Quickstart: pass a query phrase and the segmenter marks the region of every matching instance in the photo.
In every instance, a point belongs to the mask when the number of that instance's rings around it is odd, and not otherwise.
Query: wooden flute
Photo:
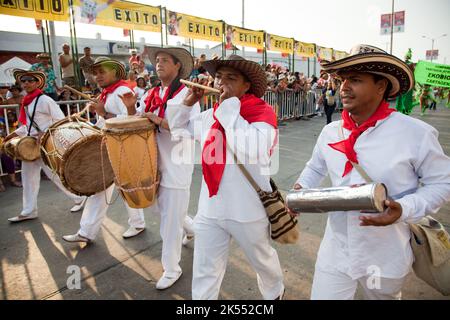
[[[93,98],[88,95],[73,88],[67,85],[64,85],[63,88],[67,89],[80,96],[83,98],[97,103],[98,101],[94,98]]]
[[[180,82],[186,85],[193,86],[197,87],[201,89],[215,93],[220,94],[220,90],[206,86],[193,82],[182,79],[180,79]]]

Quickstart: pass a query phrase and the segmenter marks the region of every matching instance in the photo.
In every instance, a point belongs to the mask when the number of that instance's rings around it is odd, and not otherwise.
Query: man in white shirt
[[[105,57],[98,57],[92,67],[93,73],[97,83],[103,89],[98,102],[91,105],[99,116],[96,126],[102,128],[105,124],[105,119],[116,117],[128,117],[128,111],[123,101],[123,97],[129,95],[133,95],[132,90],[127,86],[125,81],[126,75],[125,67],[118,61]],[[76,234],[63,236],[63,239],[68,242],[90,242],[94,240],[98,234],[110,203],[115,186],[113,184],[105,190],[89,197],[86,204],[80,223],[80,229]],[[133,209],[124,201],[129,217],[128,222],[130,226],[128,230],[123,234],[123,238],[130,238],[135,236],[142,232],[145,228],[145,223],[143,209]]]
[[[267,85],[265,72],[260,65],[233,54],[225,60],[212,60],[204,62],[203,66],[215,79],[215,87],[220,90],[220,101],[213,108],[203,112],[195,117],[191,117],[191,109],[202,97],[205,91],[193,87],[183,101],[168,105],[167,114],[169,125],[173,135],[191,135],[201,143],[203,177],[197,214],[194,220],[194,229],[195,235],[192,292],[192,299],[217,299],[227,264],[230,243],[232,238],[237,242],[244,252],[257,275],[258,286],[264,299],[280,299],[284,292],[283,275],[277,253],[270,243],[269,223],[265,210],[257,193],[234,161],[233,152],[264,191],[271,191],[269,169],[271,153],[276,142],[277,119],[272,107],[259,98],[264,95]]]
[[[161,262],[165,271],[155,287],[160,290],[170,288],[182,275],[180,264],[182,243],[186,244],[189,238],[193,238],[192,219],[187,215],[189,206],[190,188],[194,166],[194,157],[195,141],[189,137],[188,138],[178,139],[172,136],[166,117],[168,105],[181,103],[189,90],[179,80],[188,78],[193,68],[193,58],[187,50],[179,48],[146,47],[148,56],[155,68],[162,85],[153,88],[142,98],[137,113],[143,115],[158,126],[157,138],[158,150],[158,168],[161,174],[161,179],[158,194],[158,205],[161,217],[160,232],[163,241]],[[191,110],[190,116],[194,117],[200,113],[200,107],[197,103]],[[128,105],[133,106],[133,100]],[[183,240],[183,231],[185,235]]]
[[[43,72],[37,71],[28,71],[17,69],[13,71],[16,80],[21,82],[24,89],[27,93],[23,99],[20,110],[19,121],[22,125],[15,131],[5,138],[5,142],[16,137],[34,136],[39,140],[48,128],[53,123],[64,118],[64,115],[58,105],[49,97],[43,94],[42,90],[45,86],[46,82],[46,76]],[[22,169],[21,173],[23,188],[23,209],[19,216],[8,219],[11,222],[19,222],[34,219],[38,217],[37,197],[39,192],[41,173],[41,168],[45,173],[55,184],[60,189],[77,204],[70,211],[75,212],[81,210],[84,204],[84,197],[77,196],[69,192],[62,184],[58,176],[51,171],[40,159],[33,161],[22,161]]]
[[[450,158],[445,155],[438,141],[438,132],[428,124],[390,109],[386,99],[406,92],[412,88],[414,81],[413,73],[404,62],[378,48],[366,45],[358,45],[352,49],[349,57],[329,63],[323,63],[322,67],[326,72],[337,75],[342,81],[340,92],[343,105],[342,121],[335,121],[324,127],[318,139],[311,158],[293,188],[314,188],[319,186],[325,177],[329,174],[333,186],[347,186],[364,183],[364,179],[353,166],[358,163],[372,180],[386,185],[391,200],[385,202],[386,210],[379,214],[366,214],[358,211],[340,212],[330,212],[324,236],[319,249],[312,288],[311,299],[353,299],[358,283],[362,286],[365,297],[371,299],[400,299],[402,287],[414,260],[410,243],[410,232],[408,224],[418,222],[426,215],[436,213],[443,204],[450,199]]]

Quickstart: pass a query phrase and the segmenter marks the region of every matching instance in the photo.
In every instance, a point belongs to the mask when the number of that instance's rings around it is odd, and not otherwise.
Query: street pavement
[[[38,201],[39,219],[11,225],[6,218],[19,214],[22,206],[21,189],[8,187],[6,192],[0,194],[0,276],[1,284],[0,299],[80,299],[84,300],[97,299],[175,299],[180,300],[191,299],[193,243],[183,248],[181,266],[184,274],[173,287],[163,291],[156,290],[155,285],[162,273],[160,260],[162,243],[159,233],[159,216],[156,208],[145,210],[146,230],[137,237],[126,240],[121,237],[127,226],[127,216],[122,200],[118,199],[110,207],[99,236],[93,244],[68,244],[61,239],[63,235],[75,233],[78,229],[81,213],[70,213],[71,201],[50,182],[43,179]],[[327,214],[303,214],[300,218],[300,241],[295,245],[274,245],[278,252],[285,278],[286,289],[285,300],[309,299],[316,257],[327,219]],[[320,116],[305,120],[286,121],[280,128],[279,171],[272,177],[284,193],[290,189],[310,156],[316,140],[326,120]],[[220,299],[255,300],[261,298],[257,285],[256,276],[240,248],[233,241],[227,268],[220,292]],[[437,111],[431,112],[422,117],[416,112],[413,116],[422,119],[438,129],[440,135],[439,139],[446,154],[450,156],[450,110],[439,104]],[[411,274],[407,278],[403,293],[403,299],[448,299]],[[191,189],[189,213],[192,217],[196,213],[201,177],[201,166],[196,165]],[[435,215],[449,230],[450,224],[450,202]],[[78,274],[82,278],[78,289],[73,280]],[[358,290],[357,299],[362,297]],[[330,183],[327,178],[324,187]],[[335,113],[334,120],[340,116]]]

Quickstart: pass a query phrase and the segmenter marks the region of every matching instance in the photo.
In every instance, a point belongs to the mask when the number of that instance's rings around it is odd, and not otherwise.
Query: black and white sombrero
[[[30,76],[34,78],[38,81],[38,87],[39,89],[43,89],[46,85],[46,74],[40,71],[33,71],[18,69],[14,69],[13,72],[13,76],[18,82],[22,81],[20,79],[25,76]]]
[[[256,97],[260,98],[264,95],[267,88],[267,81],[266,74],[262,67],[256,62],[244,59],[243,57],[236,55],[231,55],[224,59],[218,59],[210,60],[203,62],[202,66],[207,70],[212,77],[215,77],[216,72],[219,68],[224,66],[229,67],[236,69],[246,76],[249,80],[251,84],[250,88],[249,93],[253,93]]]
[[[326,61],[321,63],[322,69],[328,73],[336,73],[352,71],[377,74],[383,76],[391,83],[392,87],[389,93],[389,97],[394,97],[407,92],[414,87],[414,77],[413,73],[406,63],[394,56],[389,54],[381,49],[369,45],[359,44],[351,49],[350,55],[342,59],[331,62]]]
[[[151,46],[145,46],[145,52],[148,56],[150,61],[155,68],[157,63],[156,58],[159,52],[163,52],[171,55],[177,59],[181,63],[181,68],[179,72],[179,76],[181,79],[185,79],[189,78],[194,67],[194,63],[192,55],[186,49],[178,47],[164,47],[166,48]]]
[[[108,66],[116,70],[116,75],[118,79],[127,79],[127,75],[126,70],[124,64],[116,60],[106,57],[101,56],[97,58],[92,66],[93,69],[102,66]]]

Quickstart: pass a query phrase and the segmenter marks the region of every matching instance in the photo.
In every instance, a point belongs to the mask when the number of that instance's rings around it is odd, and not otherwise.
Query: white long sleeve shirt
[[[195,141],[190,137],[180,137],[172,138],[171,131],[165,129],[161,127],[157,133],[158,155],[158,169],[161,174],[161,178],[160,185],[167,188],[180,189],[190,189],[194,167],[195,145]],[[174,97],[167,101],[167,107],[165,113],[167,116],[167,111],[174,106],[181,104],[189,89],[185,87]],[[197,102],[189,111],[188,118],[195,117],[200,113],[200,106]],[[148,93],[146,93],[142,98],[140,102],[140,106],[137,110],[137,114],[144,114],[146,106],[145,103]],[[167,87],[160,91],[160,96],[162,100],[167,89]],[[154,111],[155,115],[159,113],[159,108]]]
[[[215,116],[225,130],[226,138],[232,149],[261,188],[265,191],[272,191],[269,181],[270,177],[268,168],[270,164],[270,153],[276,134],[275,128],[264,122],[248,123],[240,114],[241,102],[235,96],[222,102],[216,111]],[[197,215],[218,220],[232,220],[242,222],[251,222],[266,218],[266,212],[256,192],[235,163],[233,156],[227,148],[226,155],[226,164],[217,194],[209,198],[209,190],[203,177],[202,182]],[[191,108],[184,105],[179,104],[168,106],[166,113],[172,135],[178,136],[190,135],[200,142],[202,150],[213,122],[213,109],[206,110],[194,117],[190,117]]]
[[[49,126],[65,117],[59,106],[58,106],[53,99],[45,95],[41,95],[36,106],[36,110],[34,118],[34,121],[42,132],[45,132]],[[27,121],[27,125],[23,125],[18,128],[15,132],[19,137],[25,137],[28,133],[28,129],[31,124],[31,119],[37,97],[26,107]],[[36,136],[38,132],[33,125],[30,134],[32,136]]]
[[[382,278],[402,278],[409,272],[413,261],[408,223],[415,223],[427,214],[436,213],[445,202],[450,200],[450,158],[445,155],[437,139],[438,133],[434,128],[423,122],[396,112],[361,134],[354,146],[359,163],[373,181],[383,183],[387,186],[389,195],[401,204],[403,212],[401,218],[394,224],[384,227],[360,226],[360,212],[330,212],[324,236],[319,251],[316,267],[326,271],[336,269],[349,275],[354,279],[368,275],[371,265],[380,268]],[[297,182],[305,188],[317,188],[328,173],[334,186],[347,186],[366,182],[355,169],[342,178],[344,167],[347,160],[345,154],[333,149],[328,145],[342,140],[339,134],[340,121],[336,121],[324,127],[318,139],[311,158],[307,163]],[[350,131],[343,129],[345,138],[350,135]]]

